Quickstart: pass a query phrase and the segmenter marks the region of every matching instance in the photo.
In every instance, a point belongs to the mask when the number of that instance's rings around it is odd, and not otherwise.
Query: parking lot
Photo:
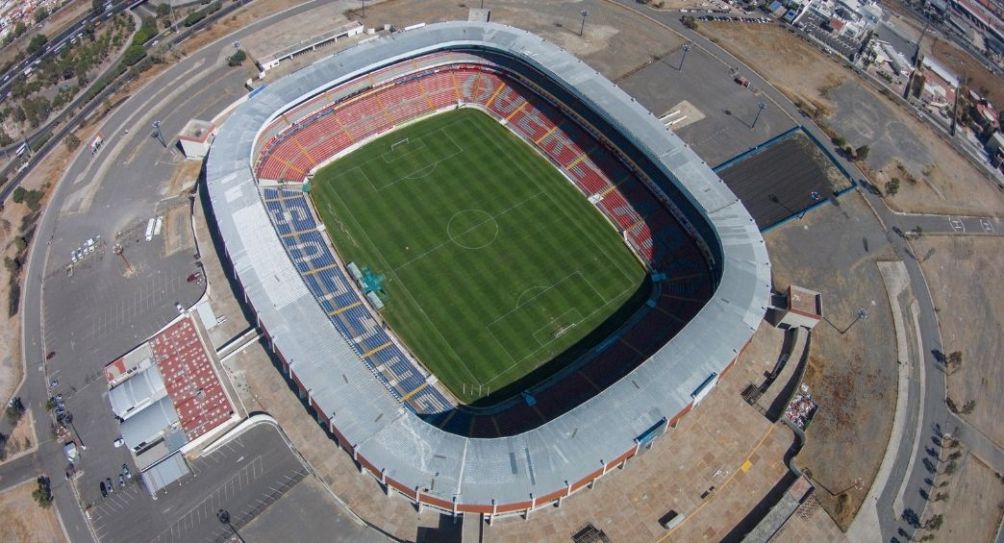
[[[763,96],[755,86],[744,86],[737,82],[737,77],[742,77],[742,72],[724,63],[696,46],[691,46],[684,57],[683,48],[678,48],[616,83],[659,118],[674,113],[685,99],[704,116],[691,123],[689,118],[671,127],[708,165],[715,166],[795,126],[795,121]],[[762,102],[764,109],[758,112],[758,105]],[[672,119],[681,119],[679,114]]]
[[[122,543],[143,541],[195,543],[217,541],[227,530],[216,517],[219,509],[226,509],[231,514],[231,523],[238,528],[280,498],[291,488],[308,476],[308,470],[288,447],[276,428],[269,424],[258,424],[209,454],[190,463],[192,473],[158,493],[156,500],[151,497],[137,476],[123,488],[117,488],[105,498],[98,497],[90,511],[95,532],[102,543]]]

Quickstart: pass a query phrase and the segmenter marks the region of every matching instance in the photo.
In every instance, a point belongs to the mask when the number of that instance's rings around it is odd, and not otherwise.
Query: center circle
[[[456,212],[448,221],[447,232],[451,241],[462,248],[473,250],[484,248],[492,243],[498,236],[500,228],[494,217],[486,211],[478,209],[469,209]]]

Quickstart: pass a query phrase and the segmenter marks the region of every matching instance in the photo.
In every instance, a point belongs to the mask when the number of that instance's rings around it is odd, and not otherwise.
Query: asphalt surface
[[[164,268],[154,249],[138,259],[134,276],[123,278],[117,259],[106,256],[75,284],[64,281],[66,258],[82,239],[98,235],[107,240],[114,239],[117,232],[149,217],[162,197],[151,183],[168,178],[176,152],[160,147],[146,128],[151,117],[161,117],[164,134],[173,136],[189,117],[209,118],[239,96],[243,75],[227,70],[222,61],[229,43],[291,14],[317,6],[310,2],[283,14],[262,20],[180,61],[165,72],[155,85],[148,85],[110,115],[103,131],[111,141],[95,158],[84,152],[72,163],[49,204],[48,210],[40,221],[28,264],[22,308],[26,380],[18,395],[38,413],[44,413],[43,405],[48,395],[42,363],[46,351],[57,351],[48,368],[59,382],[56,389],[66,392],[68,408],[74,413],[80,435],[89,447],[82,454],[84,502],[94,498],[99,478],[117,473],[124,451],[110,447],[118,428],[103,397],[105,386],[96,376],[102,366],[123,352],[123,346],[140,342],[148,331],[169,316],[166,311],[186,289],[143,283],[160,274],[174,275],[188,268],[169,264]],[[925,349],[927,403],[910,411],[927,444],[952,422],[944,405],[944,375],[937,369],[931,350],[941,348],[940,336],[929,293],[918,263],[910,256],[904,239],[890,232],[886,238],[904,258],[921,310],[921,328]],[[126,317],[132,326],[108,326],[95,332],[93,323],[59,322],[43,334],[43,313],[76,310],[42,294],[51,284],[78,296],[73,305],[88,304],[94,312],[108,310],[107,300],[133,302],[138,295],[151,299]],[[66,467],[60,444],[46,439],[21,467],[32,464],[52,476],[56,504],[72,541],[93,541],[71,488],[58,475]],[[898,451],[895,471],[879,503],[883,540],[892,541],[898,527],[906,527],[892,510],[892,502],[901,481],[907,480],[906,506],[921,514],[925,504],[918,491],[927,475],[919,461],[907,472],[913,440],[905,438]],[[646,10],[630,0],[619,0],[625,7],[643,12],[687,36],[700,47],[742,69],[773,104],[795,120],[799,113],[782,95],[753,72],[713,44],[679,24],[679,14]],[[877,196],[865,194],[886,226],[899,224]],[[36,416],[36,429],[40,437],[49,435],[47,418]],[[0,468],[0,487],[15,479],[5,468]],[[108,522],[109,531],[100,533],[101,541],[113,536],[118,525]],[[68,355],[78,347],[87,354],[82,358]],[[806,126],[822,141],[828,141],[814,126]],[[192,487],[215,493],[210,482],[204,489],[201,482]],[[844,165],[857,178],[863,177],[851,164]],[[203,526],[201,518],[190,530]],[[122,131],[132,126],[130,138]],[[137,506],[127,501],[122,508]]]
[[[925,378],[923,383],[926,401],[918,406],[921,383],[916,379],[911,379],[910,386],[907,431],[899,444],[892,473],[879,498],[878,509],[882,541],[902,541],[899,529],[912,536],[915,529],[902,520],[902,511],[895,511],[894,502],[901,487],[905,488],[903,506],[922,518],[927,502],[919,491],[928,489],[925,479],[930,477],[921,459],[925,448],[920,446],[914,451],[914,435],[917,430],[921,433],[918,443],[926,446],[940,443],[941,434],[954,428],[954,419],[948,411],[945,402],[945,376],[933,353],[943,350],[940,330],[929,289],[919,264],[912,254],[906,240],[894,232],[893,227],[900,224],[899,217],[885,206],[881,197],[864,189],[862,193],[886,228],[885,237],[906,265],[912,289],[918,301],[920,333],[924,347]],[[764,97],[796,119],[801,117],[794,105],[776,89],[749,67],[698,33],[685,28],[680,21],[680,13],[651,10],[631,0],[606,0],[640,13],[663,24],[688,38],[696,45],[729,63],[740,67],[754,85],[763,90]],[[806,119],[798,121],[820,141],[829,146],[829,140],[817,127]],[[866,179],[857,167],[838,156],[838,160],[855,180]],[[972,432],[962,432],[961,440],[969,446]]]
[[[221,508],[230,513],[232,524],[239,528],[244,524],[243,518],[264,503],[271,505],[269,498],[278,499],[310,473],[297,456],[286,444],[276,427],[262,422],[210,453],[191,463],[192,474],[158,494],[155,501],[136,479],[108,496],[97,500],[92,511],[94,529],[100,541],[107,543],[124,543],[147,541],[159,543],[217,541],[227,530],[216,517]]]
[[[68,410],[73,413],[80,442],[88,446],[81,454],[79,483],[84,504],[100,499],[98,480],[117,475],[124,461],[137,473],[126,452],[111,446],[119,431],[106,399],[107,388],[100,376],[101,367],[138,344],[177,315],[174,304],[188,305],[198,299],[202,292],[183,280],[196,265],[193,254],[165,256],[161,239],[125,252],[135,272],[126,277],[122,260],[111,253],[109,243],[102,258],[95,252],[89,265],[75,267],[73,277],[67,275],[66,261],[83,240],[100,236],[106,243],[154,214],[164,196],[159,185],[170,178],[181,151],[162,147],[152,136],[151,121],[161,119],[163,132],[170,142],[189,118],[209,119],[244,94],[245,72],[226,67],[224,59],[232,42],[277,21],[317,6],[314,1],[259,21],[179,61],[110,114],[102,128],[108,142],[95,156],[84,150],[69,165],[37,226],[25,273],[22,309],[24,359],[26,363],[26,381],[17,394],[36,414],[36,431],[41,442],[35,455],[37,472],[52,476],[55,503],[72,541],[93,541],[73,490],[62,477],[66,466],[61,443],[52,442],[44,405],[49,396],[46,372],[57,382],[51,393],[64,393]],[[57,353],[43,368],[46,352]],[[106,322],[97,316],[104,314],[118,320]]]

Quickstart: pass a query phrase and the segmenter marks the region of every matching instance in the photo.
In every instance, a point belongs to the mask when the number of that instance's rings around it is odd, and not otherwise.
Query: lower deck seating
[[[331,89],[273,122],[264,133],[271,134],[261,148],[255,171],[260,179],[301,182],[309,171],[361,141],[369,139],[422,115],[461,104],[480,107],[508,126],[564,172],[586,197],[595,197],[598,209],[611,220],[650,267],[667,277],[658,287],[659,294],[638,323],[602,348],[568,376],[534,393],[535,405],[519,401],[503,411],[483,416],[460,409],[429,381],[431,376],[398,347],[353,287],[320,232],[304,193],[265,185],[260,189],[265,206],[290,258],[328,318],[372,372],[398,401],[443,429],[476,437],[511,435],[559,415],[623,377],[666,338],[678,332],[711,295],[713,286],[697,244],[611,149],[607,148],[546,99],[492,66],[480,64],[434,65],[415,62],[411,71],[394,68],[392,81],[380,79],[383,71],[367,76],[365,85],[356,80]]]

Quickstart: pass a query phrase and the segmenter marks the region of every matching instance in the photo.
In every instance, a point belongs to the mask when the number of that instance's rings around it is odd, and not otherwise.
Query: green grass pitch
[[[557,356],[588,347],[601,324],[636,298],[646,282],[644,269],[599,212],[548,161],[489,116],[477,110],[463,109],[424,119],[379,138],[317,172],[312,184],[312,200],[341,257],[384,277],[384,319],[421,362],[463,402],[471,403],[506,388]],[[602,328],[614,326],[612,318]]]

